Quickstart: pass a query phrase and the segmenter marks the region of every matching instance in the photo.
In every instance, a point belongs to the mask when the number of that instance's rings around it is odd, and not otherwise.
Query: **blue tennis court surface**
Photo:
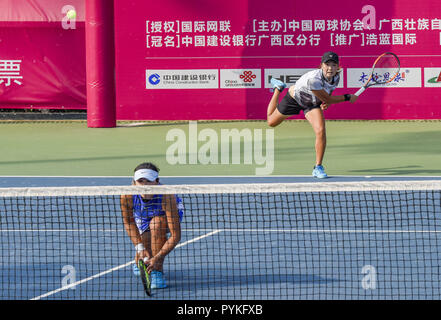
[[[383,194],[345,193],[319,195],[314,199],[307,195],[285,197],[252,195],[245,200],[240,196],[222,196],[206,205],[202,199],[184,198],[186,211],[182,224],[182,238],[178,246],[166,259],[164,270],[169,288],[154,291],[153,297],[149,298],[144,293],[140,279],[132,273],[133,247],[124,229],[115,198],[86,204],[101,208],[98,214],[66,200],[60,204],[64,209],[57,208],[49,203],[36,201],[35,205],[41,207],[36,218],[24,204],[15,214],[2,217],[0,277],[2,299],[105,299],[202,300],[229,299],[239,300],[352,299],[441,299],[440,255],[441,235],[441,201],[439,191],[418,193],[387,192]],[[130,178],[10,178],[9,187],[40,182],[39,186],[68,185],[121,185],[130,183]],[[198,179],[196,183],[235,183],[231,178],[196,178],[163,178],[163,182],[169,184]],[[308,181],[309,177],[278,177],[275,182]],[[365,177],[340,177],[341,180],[361,179]],[[408,181],[414,178],[404,177]]]

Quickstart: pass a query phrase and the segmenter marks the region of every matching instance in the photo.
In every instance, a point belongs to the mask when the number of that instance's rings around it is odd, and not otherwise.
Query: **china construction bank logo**
[[[147,81],[148,79],[148,81],[151,85],[155,85],[154,86],[159,84],[160,82],[160,75],[156,73],[149,75]]]
[[[163,69],[159,70],[146,70],[146,89],[218,89],[218,81],[219,77],[217,69]]]
[[[424,69],[425,87],[441,87],[441,68],[426,68]]]

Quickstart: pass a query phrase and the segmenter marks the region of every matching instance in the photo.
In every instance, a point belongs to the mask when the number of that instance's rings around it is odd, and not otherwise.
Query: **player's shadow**
[[[30,164],[53,163],[77,162],[90,161],[98,161],[115,160],[134,159],[138,159],[142,160],[146,158],[146,155],[139,154],[133,155],[127,154],[129,155],[115,156],[108,156],[86,157],[76,157],[53,159],[32,159],[16,160],[0,161],[0,165],[5,165]],[[164,156],[163,154],[151,154],[147,156],[150,158],[160,158]]]
[[[423,174],[436,175],[441,175],[441,169],[425,169],[421,166],[415,165],[411,165],[409,166],[396,167],[382,168],[369,169],[357,170],[348,170],[351,172],[361,174],[365,174],[369,173],[375,175],[419,175]]]
[[[301,284],[307,284],[322,285],[342,281],[334,278],[325,278],[317,275],[295,274],[288,274],[272,273],[269,270],[267,274],[253,275],[240,274],[236,275],[228,275],[229,271],[217,269],[205,269],[203,270],[188,270],[187,275],[180,273],[176,273],[172,272],[168,275],[170,284],[174,283],[176,285],[180,287],[181,285],[192,290],[202,290],[229,287],[234,287],[240,289],[242,286],[248,288],[252,286],[266,288],[276,287],[277,285],[281,285],[285,287],[295,286]],[[190,275],[199,275],[197,276],[187,276]],[[247,270],[243,270],[244,274]]]
[[[149,121],[127,122],[122,122],[117,125],[118,128],[131,128],[148,127],[169,126],[170,128],[174,128],[177,126],[189,126],[189,120],[164,120],[162,121]],[[260,122],[263,120],[248,120],[242,119],[234,120],[236,119],[224,120],[218,120],[197,120],[197,124],[211,124],[216,125],[236,123],[244,122],[249,123],[253,121],[256,122]]]

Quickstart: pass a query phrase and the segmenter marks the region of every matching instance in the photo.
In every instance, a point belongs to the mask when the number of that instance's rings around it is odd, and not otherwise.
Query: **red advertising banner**
[[[275,76],[291,86],[306,72],[319,67],[322,54],[327,51],[334,51],[340,55],[343,79],[334,94],[355,93],[366,80],[374,60],[381,53],[391,51],[398,55],[401,61],[401,74],[387,87],[371,88],[360,97],[356,104],[343,103],[331,106],[325,113],[327,119],[441,119],[441,110],[438,106],[441,83],[441,6],[440,0],[421,0],[416,7],[414,0],[389,1],[374,0],[364,4],[347,0],[325,1],[290,1],[279,5],[266,1],[237,0],[211,1],[195,0],[183,1],[175,0],[151,1],[115,1],[117,119],[145,120],[186,119],[192,120],[209,119],[265,119],[267,105],[271,96],[270,79]]]
[[[84,0],[73,0],[68,2],[59,0],[2,0],[0,4],[0,108],[21,108],[86,109],[86,87],[84,19]],[[72,8],[78,13],[75,18],[70,19],[65,15]]]

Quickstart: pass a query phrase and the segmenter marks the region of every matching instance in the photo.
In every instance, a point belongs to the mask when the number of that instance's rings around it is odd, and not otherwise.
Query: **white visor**
[[[153,182],[154,181],[158,178],[159,174],[155,171],[150,169],[139,169],[141,170],[137,170],[134,174],[134,180],[136,181],[142,178],[144,178],[148,180]]]

